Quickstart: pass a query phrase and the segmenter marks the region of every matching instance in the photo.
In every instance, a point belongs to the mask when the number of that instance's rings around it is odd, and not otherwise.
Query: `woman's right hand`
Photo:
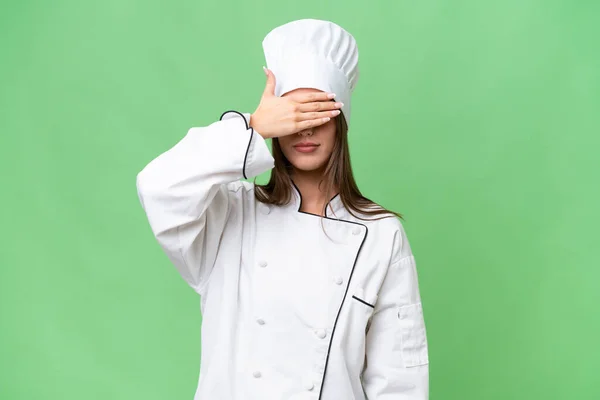
[[[265,139],[284,136],[325,124],[332,118],[340,114],[339,110],[344,104],[332,101],[336,94],[322,92],[300,93],[291,93],[283,97],[275,96],[275,86],[276,82],[274,74],[269,70],[265,68],[267,79],[266,86],[260,102],[255,112],[251,114],[249,125]]]

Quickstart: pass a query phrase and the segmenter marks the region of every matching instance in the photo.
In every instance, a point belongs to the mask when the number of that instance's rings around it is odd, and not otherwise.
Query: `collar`
[[[329,200],[326,206],[325,213],[325,218],[332,219],[341,219],[344,215],[345,208],[342,202],[339,192]],[[319,215],[314,214],[301,211],[300,210],[302,202],[302,197],[300,191],[292,179],[292,196],[291,207],[293,207],[296,212],[300,212],[305,214],[314,215],[320,217]]]

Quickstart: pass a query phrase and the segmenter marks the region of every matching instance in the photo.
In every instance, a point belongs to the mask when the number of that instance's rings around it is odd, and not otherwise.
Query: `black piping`
[[[327,209],[331,202],[338,196],[339,196],[339,193],[333,196],[328,202],[325,208],[325,215],[324,217],[320,215],[307,212],[303,211],[301,211],[302,203],[302,198],[301,193],[299,189],[292,179],[291,181],[293,185],[296,189],[299,195],[300,199],[300,203],[297,212],[324,218],[337,221],[342,221],[351,223],[355,223],[351,221],[347,221],[339,219],[331,218],[327,216]]]
[[[329,200],[330,201],[326,204],[329,205],[338,195],[339,197],[339,193],[335,195]],[[327,211],[328,207],[326,207],[325,210],[325,217],[328,218],[327,215]]]
[[[243,167],[242,172],[244,179],[248,179],[246,175],[246,164],[249,150],[253,137],[254,133],[254,129],[253,128],[249,126],[248,122],[242,113],[239,112],[234,110],[231,110],[224,112],[221,116],[219,120],[221,121],[224,116],[228,113],[232,112],[237,114],[241,116],[244,121],[246,125],[246,130],[251,130],[250,139],[248,143],[248,144],[244,158]]]
[[[322,396],[329,359],[331,349],[335,332],[340,315],[347,296],[350,284],[360,252],[365,242],[368,235],[368,229],[366,225],[357,222],[327,217],[327,211],[325,211],[325,217],[316,214],[300,211],[302,200],[301,192],[292,180],[292,183],[298,192],[300,199],[300,207],[298,208],[298,212],[331,220],[349,223],[363,226],[366,230],[366,232],[356,255],[347,283],[343,298],[334,322],[334,326],[330,338],[326,358],[325,365],[322,377],[320,390],[318,400],[321,400]],[[327,205],[340,194],[338,192],[327,204]],[[370,306],[370,304],[366,303],[365,304]]]
[[[360,302],[372,308],[374,308],[374,305],[371,304],[359,298],[354,295],[352,297]]]

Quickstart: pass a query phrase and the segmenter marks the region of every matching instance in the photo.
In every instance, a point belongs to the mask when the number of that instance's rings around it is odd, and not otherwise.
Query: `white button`
[[[309,391],[313,390],[314,386],[314,383],[312,381],[308,380],[307,379],[304,383],[304,385],[305,389]]]
[[[326,337],[326,331],[322,329],[315,331],[315,333],[318,337],[322,339]]]
[[[264,325],[265,323],[265,321],[264,320],[259,318],[259,319],[256,320],[256,322],[260,325]]]
[[[263,260],[264,261],[262,261],[259,263],[260,267],[265,268],[267,266],[267,262]]]
[[[253,374],[254,377],[256,378],[260,378],[262,376],[260,371],[255,371]]]
[[[360,234],[361,231],[359,227],[355,227],[352,232],[353,235],[357,235]]]
[[[262,205],[261,208],[261,212],[266,215],[268,215],[270,212],[270,207],[266,205]]]
[[[340,285],[343,283],[343,278],[338,276],[338,277],[335,278],[335,284]]]

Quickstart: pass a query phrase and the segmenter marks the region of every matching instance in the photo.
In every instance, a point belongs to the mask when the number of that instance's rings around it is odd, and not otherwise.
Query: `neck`
[[[318,214],[322,214],[322,209],[331,199],[337,193],[338,188],[334,186],[332,193],[327,193],[325,192],[327,184],[324,180],[322,171],[294,171],[291,177],[301,194],[302,198],[302,211]]]

